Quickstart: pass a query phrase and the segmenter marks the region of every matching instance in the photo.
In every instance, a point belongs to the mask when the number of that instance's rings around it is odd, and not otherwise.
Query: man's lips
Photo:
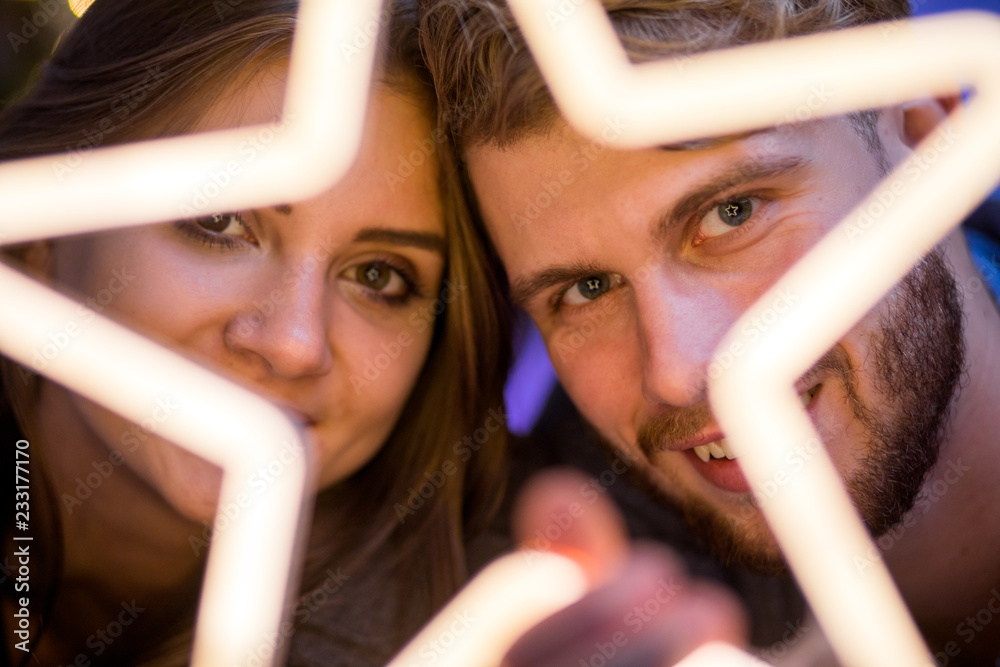
[[[711,424],[702,429],[695,437],[678,443],[672,443],[665,445],[663,449],[667,451],[691,452],[702,462],[707,464],[711,461],[726,460],[732,460],[736,458],[729,447],[724,435],[717,425]],[[801,402],[805,408],[809,409],[812,405],[821,385],[817,383],[811,386],[797,387]]]

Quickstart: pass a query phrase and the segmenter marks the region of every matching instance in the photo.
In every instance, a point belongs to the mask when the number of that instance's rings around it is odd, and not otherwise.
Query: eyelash
[[[752,227],[762,207],[770,200],[757,191],[746,191],[723,195],[712,200],[708,204],[701,207],[690,217],[689,226],[693,226],[700,222],[708,213],[724,203],[744,199],[751,199],[759,202],[748,221],[742,225],[721,236],[709,237],[696,242],[697,228],[692,232],[692,245],[698,246],[708,241],[724,238],[728,241],[733,241],[739,238],[747,229]],[[563,302],[566,294],[582,280],[590,275],[595,275],[599,272],[580,276],[566,283],[555,293],[550,297],[549,310],[553,315],[568,307],[577,312],[582,312],[596,304],[608,295],[624,285],[624,281],[601,296],[585,304],[574,306],[565,306]]]
[[[762,207],[770,201],[759,192],[747,191],[729,194],[715,198],[708,204],[698,209],[688,224],[694,229],[691,233],[691,244],[696,247],[706,242],[724,238],[728,241],[733,241],[742,236],[748,228],[752,228]],[[747,222],[727,233],[719,236],[705,238],[697,241],[698,228],[695,226],[711,211],[726,202],[748,199],[756,200],[760,203],[754,210]]]
[[[373,258],[349,267],[346,272],[356,271],[358,267],[378,263],[383,264],[396,273],[406,286],[406,293],[401,295],[388,295],[351,280],[362,292],[367,299],[390,306],[405,306],[412,298],[422,298],[423,294],[413,273],[412,269],[387,256]],[[175,222],[175,227],[184,235],[211,249],[221,249],[232,250],[243,244],[251,242],[232,235],[214,234],[201,227],[197,222],[205,218],[194,218]],[[239,223],[249,230],[248,226],[240,212],[223,214],[227,216],[234,216]]]
[[[201,217],[182,220],[175,223],[175,228],[187,237],[196,241],[210,249],[219,249],[232,250],[245,243],[251,243],[250,241],[229,235],[214,234],[199,226],[198,221],[207,219],[212,216],[203,216]],[[249,231],[249,226],[244,219],[241,212],[229,212],[221,215],[232,216],[245,228]]]
[[[581,281],[590,276],[595,275],[600,275],[606,273],[610,275],[614,272],[590,272],[575,279],[565,284],[555,293],[550,298],[548,306],[551,314],[556,314],[567,308],[571,309],[575,312],[584,312],[595,305],[609,295],[626,285],[624,279],[618,284],[612,287],[602,295],[596,299],[592,300],[585,304],[577,305],[564,305],[563,301],[567,293]]]
[[[391,306],[404,306],[415,298],[423,298],[424,295],[411,268],[404,266],[394,258],[383,256],[369,259],[348,267],[341,275],[349,272],[354,273],[360,267],[372,264],[383,264],[398,274],[407,287],[406,293],[401,295],[388,295],[365,286],[352,279],[347,279],[356,285],[365,297],[375,302]]]

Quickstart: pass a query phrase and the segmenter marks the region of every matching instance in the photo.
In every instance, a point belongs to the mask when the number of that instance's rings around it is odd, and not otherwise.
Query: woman
[[[465,577],[463,540],[483,524],[496,502],[504,431],[493,432],[485,446],[466,445],[500,403],[509,334],[493,265],[468,221],[448,154],[434,145],[433,100],[420,65],[411,8],[395,1],[383,37],[360,157],[345,179],[311,201],[38,243],[10,250],[12,259],[80,295],[91,310],[116,319],[251,387],[300,417],[317,448],[320,484],[300,598],[293,611],[297,627],[289,662],[307,664],[382,664]],[[9,451],[21,437],[31,442],[33,523],[48,530],[36,536],[31,585],[34,633],[30,656],[12,645],[13,579],[3,581],[4,662],[11,664],[185,664],[220,476],[218,469],[156,436],[155,419],[136,426],[3,358],[2,443]],[[0,118],[0,160],[67,151],[84,138],[105,145],[203,130],[279,121],[297,2],[293,0],[249,0],[215,3],[175,0],[97,0],[62,42],[31,93]],[[435,149],[397,180],[400,157],[430,143]],[[12,553],[12,513],[4,513],[4,553]],[[13,474],[5,474],[3,495],[13,499]],[[435,491],[416,495],[429,480]]]

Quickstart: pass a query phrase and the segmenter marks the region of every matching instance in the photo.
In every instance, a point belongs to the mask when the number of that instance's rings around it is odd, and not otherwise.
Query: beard
[[[860,425],[865,453],[857,469],[843,481],[868,530],[877,538],[899,523],[912,507],[926,477],[935,464],[947,432],[950,409],[962,375],[964,360],[963,315],[958,287],[941,254],[936,250],[921,261],[883,301],[883,311],[868,338],[874,399],[867,403],[859,397],[857,373],[844,349],[838,344],[811,368],[808,375],[824,372],[842,384],[854,420]],[[689,527],[724,564],[736,564],[764,573],[787,573],[787,566],[769,531],[753,530],[749,520],[761,516],[754,500],[750,498],[739,514],[724,513],[702,498],[673,496],[650,478],[643,480],[658,497],[679,509]],[[687,441],[712,420],[707,404],[655,416],[641,426],[637,435],[638,445],[650,462],[666,443]]]

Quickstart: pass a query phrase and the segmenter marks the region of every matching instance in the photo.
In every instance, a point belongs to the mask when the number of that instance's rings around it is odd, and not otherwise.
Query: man
[[[885,177],[958,101],[928,101],[647,150],[621,151],[577,135],[559,116],[507,7],[490,0],[432,0],[424,16],[425,52],[487,230],[507,270],[513,300],[531,316],[543,335],[563,388],[610,449],[642,476],[657,496],[676,508],[723,560],[768,572],[782,572],[784,561],[752,495],[707,404],[706,387],[712,353],[738,316]],[[1000,500],[1000,456],[992,413],[1000,402],[1000,321],[996,301],[1000,245],[969,227],[998,230],[998,211],[984,207],[963,230],[955,230],[801,379],[797,389],[923,633],[942,664],[991,664],[1000,654],[1000,585],[1000,515],[989,510]],[[906,0],[695,2],[680,0],[604,0],[616,29],[635,62],[903,17],[909,12]]]

